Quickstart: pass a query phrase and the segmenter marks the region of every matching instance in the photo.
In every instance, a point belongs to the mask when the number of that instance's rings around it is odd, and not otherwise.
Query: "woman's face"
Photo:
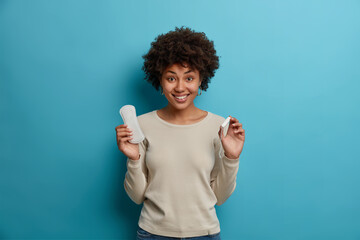
[[[173,107],[179,110],[184,109],[190,106],[194,106],[193,101],[197,95],[199,87],[201,84],[201,82],[198,69],[190,69],[187,64],[185,68],[180,64],[174,64],[167,67],[164,71],[161,78],[161,85],[163,89],[163,92],[169,103]]]

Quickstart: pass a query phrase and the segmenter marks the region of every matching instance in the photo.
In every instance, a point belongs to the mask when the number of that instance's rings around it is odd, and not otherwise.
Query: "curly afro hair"
[[[170,31],[165,34],[161,34],[156,37],[154,42],[151,43],[151,47],[147,54],[143,55],[144,63],[142,69],[146,75],[145,79],[153,85],[159,91],[161,77],[163,72],[167,67],[177,63],[184,65],[184,64],[188,64],[190,68],[194,68],[198,70],[200,74],[200,78],[202,81],[200,89],[206,91],[211,78],[214,76],[215,72],[219,67],[219,58],[216,54],[213,41],[210,41],[203,32],[196,32],[186,27],[182,26],[181,28],[176,27],[174,31]]]

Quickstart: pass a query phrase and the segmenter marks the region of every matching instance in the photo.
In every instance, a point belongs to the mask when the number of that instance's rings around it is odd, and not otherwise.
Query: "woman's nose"
[[[177,82],[175,90],[178,91],[183,91],[185,89],[185,85],[184,81],[181,80],[177,81]]]

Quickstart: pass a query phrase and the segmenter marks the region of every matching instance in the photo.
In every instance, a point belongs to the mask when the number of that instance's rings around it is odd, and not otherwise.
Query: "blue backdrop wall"
[[[115,126],[123,124],[118,111],[125,104],[135,104],[139,115],[163,107],[168,103],[144,78],[141,58],[157,35],[184,25],[203,32],[214,42],[220,59],[220,66],[207,91],[194,100],[197,107],[225,117],[230,114],[240,120],[247,134],[244,150],[241,156],[236,190],[224,205],[216,207],[220,221],[223,239],[271,240],[306,239],[360,239],[360,233],[360,160],[359,140],[360,40],[360,1],[199,1],[138,0],[134,1],[39,1],[1,0],[0,8],[0,239],[59,239],[134,239],[141,207],[132,202],[124,191],[123,184],[126,167],[126,159],[116,146]]]

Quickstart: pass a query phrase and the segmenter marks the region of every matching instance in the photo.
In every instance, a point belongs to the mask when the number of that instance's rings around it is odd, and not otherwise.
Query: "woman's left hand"
[[[229,116],[231,117],[227,134],[224,138],[220,125],[219,133],[218,131],[218,133],[221,140],[222,144],[226,157],[230,158],[231,159],[238,159],[243,149],[243,147],[245,139],[245,131],[242,127],[242,125],[236,118]]]

